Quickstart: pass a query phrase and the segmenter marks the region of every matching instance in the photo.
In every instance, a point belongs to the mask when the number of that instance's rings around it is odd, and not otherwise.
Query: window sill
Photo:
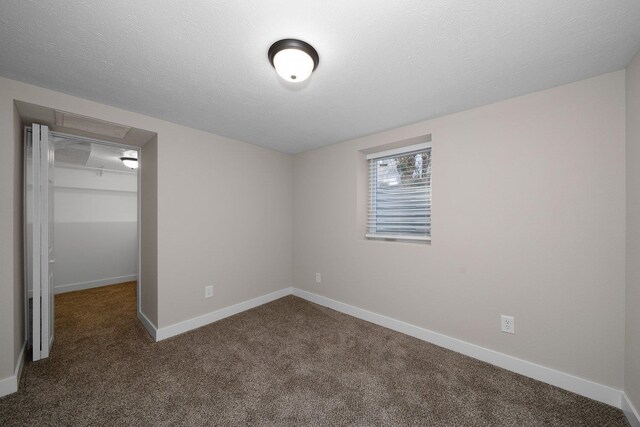
[[[431,236],[426,236],[394,235],[380,234],[366,233],[365,236],[367,239],[378,240],[402,241],[421,242],[431,242]]]

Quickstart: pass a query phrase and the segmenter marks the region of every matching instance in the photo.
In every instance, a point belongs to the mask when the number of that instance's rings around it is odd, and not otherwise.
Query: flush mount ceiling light
[[[123,163],[126,166],[132,169],[137,169],[138,167],[138,161],[136,158],[128,157],[121,157],[120,159]]]
[[[136,169],[138,168],[138,164],[137,153],[135,150],[132,150],[124,152],[124,156],[119,158],[123,163],[126,167],[128,167],[132,169]]]
[[[268,50],[268,57],[270,62],[280,77],[289,82],[301,82],[307,79],[317,67],[319,62],[319,57],[317,51],[309,44],[303,41],[295,39],[284,39],[274,43]]]

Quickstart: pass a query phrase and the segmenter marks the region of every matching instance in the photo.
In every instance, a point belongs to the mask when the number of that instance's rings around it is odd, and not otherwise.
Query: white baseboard
[[[310,292],[294,288],[293,295],[355,317],[414,337],[497,366],[578,394],[616,407],[621,409],[622,391],[559,371],[488,349],[413,325],[318,295]]]
[[[137,281],[137,275],[130,275],[124,276],[114,277],[85,282],[63,285],[59,285],[54,287],[54,293],[58,294],[88,289],[105,286],[127,282],[133,281]],[[32,298],[32,289],[28,293],[30,298]]]
[[[113,277],[109,278],[77,283],[72,284],[60,285],[54,287],[54,293],[58,294],[75,291],[88,289],[121,283],[133,281],[137,281],[137,275],[130,275],[126,276]]]
[[[640,412],[635,408],[626,394],[627,393],[623,393],[622,396],[622,408],[621,408],[624,412],[631,426],[632,427],[640,427]]]
[[[156,327],[146,315],[140,311],[137,311],[137,316],[138,318],[154,341],[157,341],[157,329]]]
[[[352,316],[414,337],[494,365],[575,393],[613,406],[617,408],[622,408],[624,399],[622,391],[611,387],[501,353],[391,318],[296,288],[287,288],[237,304],[163,328],[155,329],[149,322],[149,326],[145,325],[152,335],[154,330],[157,342],[203,326],[291,294]]]
[[[0,397],[17,392],[22,370],[24,363],[26,347],[26,341],[25,341],[20,352],[14,371],[13,375],[7,378],[0,380]]]
[[[284,297],[291,294],[309,301],[387,328],[434,344],[522,375],[529,377],[624,410],[633,427],[640,427],[640,424],[634,424],[638,419],[638,413],[623,392],[617,389],[550,368],[498,352],[382,315],[303,290],[289,287],[230,306],[162,328],[157,328],[142,312],[138,312],[138,317],[154,340],[159,341],[175,336]]]
[[[157,341],[163,340],[180,334],[206,325],[236,314],[256,307],[286,296],[292,294],[293,288],[286,288],[268,294],[211,312],[191,319],[158,329],[156,336]]]

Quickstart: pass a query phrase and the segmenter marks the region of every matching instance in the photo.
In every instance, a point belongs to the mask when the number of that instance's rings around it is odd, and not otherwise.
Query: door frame
[[[138,156],[137,183],[137,222],[136,226],[137,230],[137,274],[136,297],[136,309],[139,314],[141,311],[141,288],[142,284],[141,275],[141,223],[142,219],[141,212],[141,176],[140,169],[142,166],[142,147],[135,146],[87,137],[79,136],[62,132],[54,131],[49,129],[50,135],[64,138],[110,146],[123,149],[136,151]],[[29,291],[28,286],[25,286],[24,296],[25,302],[25,327],[27,343],[31,340],[33,343],[32,331],[30,327],[29,298]],[[26,261],[27,258],[27,217],[25,208],[24,220],[25,224],[23,232],[24,250],[23,256]],[[29,133],[32,133],[32,125],[24,125],[23,150],[26,150],[26,144]],[[25,180],[23,202],[26,206],[27,190],[27,185]],[[26,262],[24,264],[24,273],[26,278],[28,267]],[[26,172],[27,155],[25,151],[24,159]],[[52,296],[55,298],[55,291]]]

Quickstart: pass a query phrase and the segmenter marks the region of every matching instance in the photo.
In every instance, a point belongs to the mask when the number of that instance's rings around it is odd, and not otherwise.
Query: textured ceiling
[[[383,0],[271,0],[158,2],[153,0],[110,0],[44,1],[8,0],[0,2],[0,75],[282,151],[298,152],[604,73],[624,68],[640,46],[640,1],[636,0],[500,0]],[[267,50],[275,40],[292,37],[310,42],[320,54],[320,65],[308,81],[293,87],[278,79],[267,59]]]

